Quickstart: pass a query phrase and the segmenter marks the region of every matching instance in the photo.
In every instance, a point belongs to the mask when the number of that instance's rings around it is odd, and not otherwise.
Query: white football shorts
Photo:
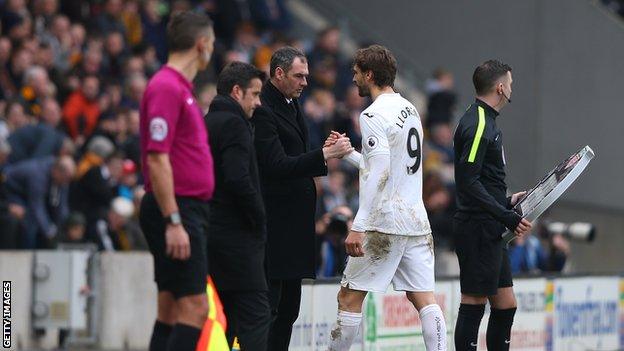
[[[392,282],[395,291],[420,292],[434,291],[435,282],[434,271],[434,253],[433,238],[431,234],[420,236],[413,236],[391,235],[373,231],[367,232],[364,241],[364,257],[349,257],[340,285],[354,290],[384,293]]]

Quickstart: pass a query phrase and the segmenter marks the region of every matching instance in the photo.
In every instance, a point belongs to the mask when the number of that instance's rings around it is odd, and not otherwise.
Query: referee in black
[[[485,304],[489,299],[491,310],[486,336],[488,350],[509,350],[511,329],[517,304],[514,296],[509,257],[501,237],[506,227],[520,237],[531,229],[531,223],[524,219],[511,209],[524,192],[507,197],[507,187],[505,181],[505,161],[502,133],[498,127],[496,121],[502,108],[511,102],[512,84],[511,66],[496,60],[489,60],[477,67],[472,77],[477,97],[461,119],[454,135],[455,169],[458,209],[455,215],[453,224],[456,248],[460,269],[461,301],[455,331],[455,346],[458,351],[477,349],[478,328],[484,313]]]

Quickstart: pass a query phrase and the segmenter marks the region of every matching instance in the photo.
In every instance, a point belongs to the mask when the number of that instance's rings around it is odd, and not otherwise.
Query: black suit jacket
[[[260,171],[263,194],[267,215],[267,230],[268,236],[267,255],[269,277],[273,279],[315,278],[315,227],[316,189],[313,177],[327,175],[327,169],[321,149],[310,151],[307,129],[298,100],[293,98],[292,106],[271,82],[267,82],[262,89],[261,98],[262,106],[257,109],[252,120],[255,126],[255,141]]]
[[[266,217],[261,194],[258,170],[253,140],[253,129],[239,104],[229,96],[217,95],[210,106],[210,111],[205,118],[214,164],[216,187],[211,203],[208,248],[210,272],[219,290],[267,290],[265,270]]]

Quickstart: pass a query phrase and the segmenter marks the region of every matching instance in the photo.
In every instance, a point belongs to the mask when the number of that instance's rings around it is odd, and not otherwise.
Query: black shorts
[[[150,250],[154,258],[154,269],[155,279],[159,292],[167,291],[173,293],[176,299],[186,296],[201,294],[205,293],[208,270],[207,247],[207,230],[209,215],[209,203],[193,198],[175,196],[184,227],[189,236],[191,250],[191,254],[188,260],[175,260],[166,255],[166,243],[165,234],[166,224],[153,194],[148,192],[142,200],[139,217],[141,228],[146,238]]]
[[[508,252],[503,243],[501,235],[505,230],[504,225],[494,219],[482,218],[477,218],[457,214],[453,221],[453,228],[455,243],[460,269],[460,279],[461,293],[480,296],[489,296],[497,294],[497,289],[513,286],[511,270]]]

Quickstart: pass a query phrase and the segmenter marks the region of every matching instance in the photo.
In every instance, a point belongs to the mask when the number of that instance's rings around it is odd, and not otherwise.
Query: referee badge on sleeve
[[[167,123],[165,119],[161,117],[154,117],[150,122],[149,131],[150,129],[150,135],[151,139],[158,142],[163,141],[167,137],[168,131],[168,127]]]

